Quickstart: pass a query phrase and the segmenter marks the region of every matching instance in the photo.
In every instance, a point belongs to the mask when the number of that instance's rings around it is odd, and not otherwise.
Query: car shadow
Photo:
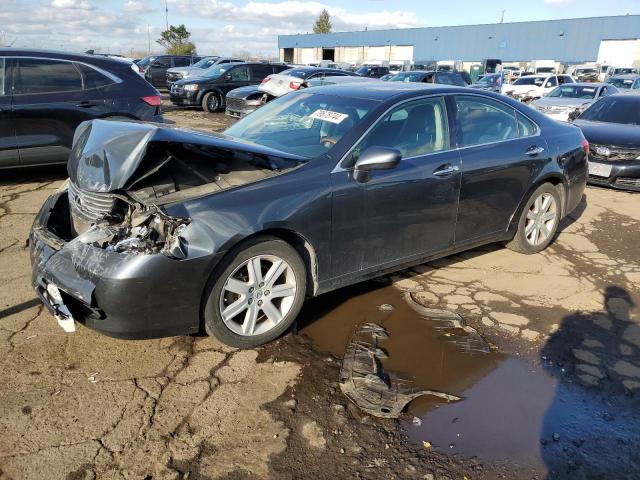
[[[3,170],[0,176],[0,187],[5,186],[14,186],[19,184],[35,182],[47,182],[66,179],[68,176],[66,164],[57,164],[55,165],[37,166]]]
[[[540,353],[545,370],[559,381],[553,398],[547,409],[541,427],[541,455],[548,470],[547,479],[620,478],[640,478],[640,455],[632,447],[640,432],[640,420],[636,417],[638,396],[633,393],[640,391],[640,324],[633,321],[631,312],[636,305],[628,291],[618,286],[608,286],[604,292],[604,311],[574,313],[564,317],[557,331],[550,336]]]
[[[562,219],[559,224],[558,229],[556,233],[556,239],[557,235],[566,229],[574,223],[580,218],[587,208],[588,204],[587,195],[583,195],[580,201],[574,210]]]

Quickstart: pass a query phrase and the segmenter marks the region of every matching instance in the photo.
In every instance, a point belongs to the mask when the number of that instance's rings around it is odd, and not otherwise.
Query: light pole
[[[168,0],[165,0],[165,14],[166,26],[166,30],[169,30],[168,15]]]
[[[148,56],[150,56],[150,44],[151,46],[150,37],[150,28],[149,24],[147,24],[147,28],[148,44]]]

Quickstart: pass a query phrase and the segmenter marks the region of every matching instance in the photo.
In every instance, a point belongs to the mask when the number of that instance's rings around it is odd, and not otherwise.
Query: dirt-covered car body
[[[464,88],[373,82],[310,88],[281,97],[236,123],[226,134],[207,134],[164,126],[124,122],[95,121],[80,126],[69,163],[70,186],[51,196],[37,215],[30,236],[34,288],[47,307],[62,321],[70,314],[76,321],[115,337],[136,338],[197,332],[202,326],[204,294],[227,253],[255,237],[277,238],[293,247],[303,261],[307,278],[305,296],[313,296],[407,266],[483,244],[512,238],[526,201],[544,183],[555,185],[561,193],[561,215],[573,210],[582,196],[586,175],[586,153],[579,128],[560,125],[519,103],[498,95]],[[424,137],[411,132],[435,111],[423,108],[423,102],[449,112],[437,126],[447,136],[436,151],[417,155],[408,153],[389,170],[371,170],[366,176],[354,166],[354,148],[359,148],[369,132],[380,127],[390,135],[404,135],[410,141]],[[338,139],[330,146],[316,145],[294,153],[234,136],[244,127],[264,123],[272,111],[305,103],[333,107],[333,112],[315,110],[296,124],[310,129],[321,128]],[[454,101],[468,107],[475,102],[486,102],[529,125],[522,136],[514,135],[507,141],[490,142],[482,132],[496,124],[493,114],[476,124],[477,116],[456,120]],[[310,130],[293,131],[291,122],[268,134],[268,143],[303,138]],[[404,149],[401,141],[388,136],[370,151],[389,151],[388,144]],[[485,142],[463,147],[462,138]]]

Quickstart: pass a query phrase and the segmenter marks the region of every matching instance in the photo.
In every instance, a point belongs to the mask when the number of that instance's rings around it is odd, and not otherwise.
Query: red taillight
[[[142,100],[146,103],[152,106],[161,106],[161,96],[159,95],[155,95],[153,96],[149,96],[141,97],[141,101]]]
[[[586,139],[582,139],[581,144],[586,155],[590,154],[589,153],[589,143]]]
[[[137,66],[139,73],[145,73],[144,67],[143,69],[141,66],[137,65]]]
[[[300,88],[301,84],[300,82],[290,82],[289,87],[290,89],[294,90],[298,90]]]
[[[261,81],[261,85],[263,85],[270,81],[271,79],[271,77],[269,76],[265,78]]]

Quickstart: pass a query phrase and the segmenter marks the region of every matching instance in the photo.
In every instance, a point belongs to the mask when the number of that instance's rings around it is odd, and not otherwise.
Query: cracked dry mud
[[[337,478],[473,478],[513,478],[516,466],[480,458],[469,460],[414,446],[397,422],[369,418],[342,397],[337,386],[339,362],[303,336],[292,334],[259,350],[237,351],[206,337],[179,337],[141,341],[119,341],[80,328],[75,334],[65,334],[36,299],[30,287],[30,267],[25,242],[33,217],[46,197],[64,182],[65,168],[53,167],[2,173],[0,180],[0,463],[0,479]],[[564,221],[558,240],[540,255],[523,256],[492,245],[410,269],[389,277],[393,284],[424,306],[458,312],[501,351],[519,355],[535,364],[540,357],[562,365],[566,380],[593,396],[632,399],[640,386],[640,330],[637,305],[640,301],[640,245],[637,241],[640,212],[636,195],[588,187],[581,209]],[[180,125],[216,130],[230,123],[224,116],[171,110],[166,117]],[[345,299],[336,295],[312,302],[299,322],[323,328],[323,319]],[[548,473],[540,469],[526,473],[543,477]]]

